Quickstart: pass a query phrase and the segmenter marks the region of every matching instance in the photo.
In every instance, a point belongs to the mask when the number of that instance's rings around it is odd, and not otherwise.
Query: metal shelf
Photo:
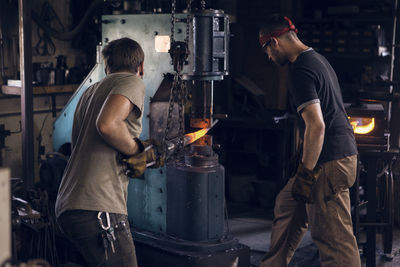
[[[41,86],[37,86],[33,87],[33,95],[37,95],[58,94],[71,93],[75,92],[79,85],[77,84],[65,84],[67,85],[63,85]],[[21,87],[14,86],[2,85],[1,88],[1,92],[5,95],[21,95]]]
[[[50,110],[33,111],[33,113],[41,113],[52,112],[52,116],[56,118],[57,112],[63,110],[57,107],[56,98],[57,95],[67,94],[71,94],[75,92],[79,85],[77,84],[67,84],[65,85],[39,86],[33,87],[33,96],[51,96],[51,101],[52,105]],[[0,99],[10,98],[15,97],[21,97],[21,87],[15,86],[1,85],[1,92],[3,96],[0,94]],[[21,115],[19,113],[12,112],[14,113],[8,113],[0,114],[0,117],[13,116]]]
[[[390,16],[392,15],[391,13],[389,18],[389,16],[381,17],[356,17],[348,18],[350,17],[335,18],[331,18],[311,19],[307,18],[305,19],[301,19],[301,18],[297,20],[297,24],[316,23],[365,23],[372,24],[381,22],[384,23],[391,23],[394,19]]]

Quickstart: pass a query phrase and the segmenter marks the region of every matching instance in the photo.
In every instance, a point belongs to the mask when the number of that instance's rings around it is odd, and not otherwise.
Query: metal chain
[[[186,44],[188,48],[189,46],[189,42],[190,28],[190,24],[191,8],[191,0],[187,0],[187,16],[186,27],[186,31],[185,44]]]
[[[168,137],[171,125],[172,118],[174,105],[175,101],[175,89],[178,83],[179,75],[178,71],[174,76],[174,78],[170,92],[169,105],[168,111],[167,122],[164,134],[164,144]],[[172,0],[171,3],[171,39],[170,43],[172,48],[172,45],[175,41],[174,36],[175,30],[175,26],[176,18],[175,20],[176,8],[176,0]]]
[[[177,72],[174,77],[174,80],[171,89],[169,103],[167,122],[166,128],[164,134],[164,142],[168,139],[169,132],[171,128],[171,125],[175,103],[177,103],[178,107],[178,116],[179,128],[178,133],[179,139],[178,148],[176,154],[180,155],[184,148],[184,116],[183,112],[186,98],[186,86],[184,82],[181,78],[181,75]]]
[[[183,153],[184,145],[184,116],[183,111],[185,103],[186,94],[185,93],[186,85],[183,81],[181,76],[179,76],[180,83],[179,81],[178,101],[179,123],[179,138],[180,140],[178,150],[179,151]],[[191,10],[191,4],[192,0],[187,0],[187,12],[186,29],[186,33],[185,42],[187,49],[189,46],[190,24]]]
[[[179,143],[178,150],[179,152],[183,152],[184,146],[184,116],[183,111],[185,103],[184,98],[185,83],[181,80],[180,81],[180,90],[178,90],[178,102],[179,122],[179,138],[180,142]]]
[[[177,86],[179,78],[179,74],[177,72],[174,76],[174,78],[170,92],[169,105],[168,111],[167,122],[164,134],[164,143],[168,138],[169,132],[170,130],[173,112],[175,100],[175,94],[176,90],[175,89]]]
[[[176,18],[175,20],[176,8],[176,0],[172,0],[171,13],[171,43],[170,41],[171,45],[175,40],[174,41],[175,24]]]
[[[168,139],[170,131],[173,114],[174,106],[176,102],[178,106],[178,112],[179,132],[178,130],[179,141],[178,148],[175,155],[181,156],[183,155],[184,143],[184,106],[186,102],[186,84],[182,79],[181,70],[182,69],[178,68],[175,74],[170,93],[168,112],[167,121],[165,130],[164,135],[164,142]],[[184,40],[186,47],[189,47],[190,24],[191,10],[191,4],[192,0],[187,0],[187,9],[186,32],[186,36]],[[171,19],[171,45],[175,42],[174,35],[175,31],[176,13],[176,0],[172,0]]]

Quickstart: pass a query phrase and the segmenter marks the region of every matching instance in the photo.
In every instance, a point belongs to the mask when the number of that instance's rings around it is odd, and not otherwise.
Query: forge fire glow
[[[355,134],[367,134],[371,132],[375,127],[375,118],[371,118],[355,117],[349,117],[349,120]]]
[[[209,128],[206,128],[199,130],[195,132],[189,133],[184,136],[189,138],[188,140],[188,144],[190,144],[194,142],[205,135],[208,132]]]

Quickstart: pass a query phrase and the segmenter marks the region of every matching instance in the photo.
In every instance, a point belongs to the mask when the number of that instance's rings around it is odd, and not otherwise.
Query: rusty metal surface
[[[214,151],[213,151],[211,146],[201,145],[191,145],[190,147],[190,151],[186,154],[185,155],[185,166],[188,167],[213,168],[214,168],[219,165],[218,156]]]

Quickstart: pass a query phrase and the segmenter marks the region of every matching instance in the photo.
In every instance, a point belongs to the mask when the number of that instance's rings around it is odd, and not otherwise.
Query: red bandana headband
[[[292,30],[298,33],[298,31],[292,22],[289,18],[285,16],[284,19],[288,22],[289,26],[280,30],[276,31],[272,31],[272,32],[266,35],[260,35],[259,37],[259,41],[262,48],[265,48],[272,38],[276,38],[282,35],[287,32],[291,31]]]

